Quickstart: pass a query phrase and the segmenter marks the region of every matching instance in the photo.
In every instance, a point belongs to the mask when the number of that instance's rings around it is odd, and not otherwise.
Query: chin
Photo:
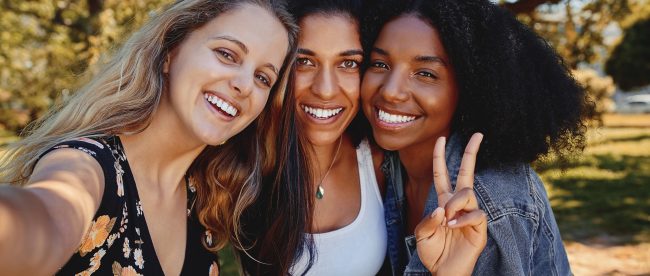
[[[338,140],[341,135],[337,133],[328,133],[316,132],[307,135],[309,143],[316,146],[320,146],[332,144],[338,142]]]
[[[393,151],[397,151],[404,148],[404,144],[402,140],[398,137],[391,136],[374,133],[374,138],[377,144],[382,148],[386,150]]]

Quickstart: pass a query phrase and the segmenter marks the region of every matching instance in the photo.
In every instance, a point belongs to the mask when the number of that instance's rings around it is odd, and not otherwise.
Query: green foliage
[[[568,66],[573,69],[577,68],[580,63],[596,63],[602,59],[607,47],[603,36],[604,30],[612,24],[625,19],[629,14],[632,8],[648,0],[596,0],[590,1],[565,0],[561,1],[551,1],[547,4],[541,5],[531,12],[518,14],[518,19],[528,25],[550,43],[563,58]],[[525,2],[523,0],[517,2]]]
[[[76,88],[79,75],[102,61],[103,56],[120,43],[146,20],[152,12],[172,0],[84,0],[80,1],[24,0],[3,0],[0,6],[0,131],[17,132],[28,123],[43,115],[56,100],[71,93]]]
[[[625,30],[625,34],[622,40],[614,49],[606,64],[605,71],[612,76],[621,89],[628,90],[650,84],[650,18],[646,18],[638,21]]]

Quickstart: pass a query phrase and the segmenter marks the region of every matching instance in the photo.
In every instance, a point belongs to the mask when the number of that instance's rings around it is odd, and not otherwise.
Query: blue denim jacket
[[[559,232],[543,183],[528,164],[517,164],[481,170],[475,173],[474,188],[480,207],[487,214],[488,224],[488,241],[474,269],[473,275],[571,275],[568,259]],[[384,202],[388,239],[388,255],[393,275],[431,275],[418,258],[413,233],[406,233],[406,220],[405,199],[403,191],[403,177],[405,173],[399,159],[397,152],[387,152],[385,160],[381,167],[386,177],[386,195]],[[446,147],[446,158],[450,178],[454,187],[464,149],[459,138],[452,136]],[[435,187],[431,187],[423,216],[432,212],[438,205]]]

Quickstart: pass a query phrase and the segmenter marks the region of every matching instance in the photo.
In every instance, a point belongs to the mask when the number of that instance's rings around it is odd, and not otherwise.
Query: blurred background
[[[650,0],[493,0],[506,8],[548,41],[564,59],[576,78],[587,90],[598,107],[588,131],[588,146],[583,154],[572,159],[567,168],[560,168],[552,154],[533,164],[544,180],[568,253],[575,275],[650,275]],[[40,117],[54,104],[71,95],[121,43],[149,17],[171,0],[90,0],[71,1],[55,0],[1,0],[0,11],[0,154],[4,145],[19,138],[21,130],[32,121]],[[223,253],[223,275],[236,275],[238,271],[227,248]]]

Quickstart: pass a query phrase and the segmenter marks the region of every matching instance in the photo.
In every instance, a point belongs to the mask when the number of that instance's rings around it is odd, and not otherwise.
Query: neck
[[[137,134],[120,136],[130,166],[138,186],[148,190],[156,190],[160,192],[161,196],[170,195],[182,188],[183,178],[191,164],[206,146],[195,137],[189,135],[183,125],[171,111],[166,109],[161,105],[154,115],[151,124],[143,131]]]
[[[349,141],[348,137],[344,134],[343,135],[331,143],[324,145],[317,145],[311,144],[312,148],[311,153],[309,157],[310,163],[315,165],[313,169],[313,176],[315,181],[320,182],[324,176],[327,172],[333,165],[340,156],[341,155],[340,151],[344,144],[348,143]]]
[[[449,137],[449,131],[438,135],[434,138],[421,143],[399,150],[400,160],[406,169],[408,182],[410,185],[414,184],[424,186],[430,186],[433,180],[433,151],[437,138],[441,136]]]

